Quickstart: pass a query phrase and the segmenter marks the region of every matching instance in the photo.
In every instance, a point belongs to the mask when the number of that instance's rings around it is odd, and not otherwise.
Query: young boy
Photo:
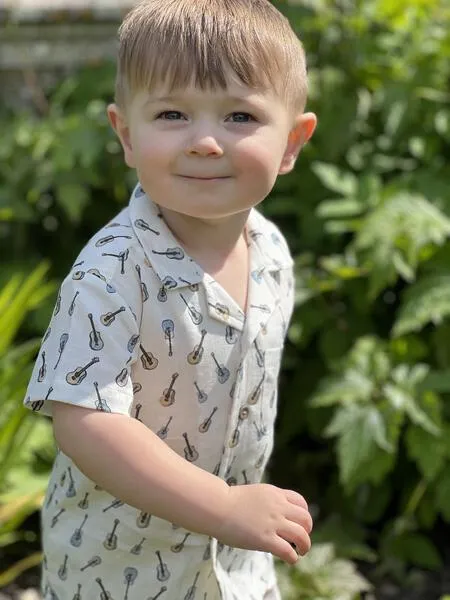
[[[269,194],[278,175],[291,171],[301,148],[315,129],[315,115],[305,112],[306,75],[303,48],[284,17],[266,0],[145,0],[129,13],[121,27],[116,100],[107,113],[123,147],[126,162],[140,178],[128,206],[86,244],[63,284],[28,389],[25,406],[52,417],[58,451],[42,513],[44,559],[42,587],[45,599],[74,600],[273,600],[279,597],[273,564],[273,554],[292,564],[309,550],[312,523],[305,500],[295,492],[259,483],[272,450],[278,375],[284,339],[293,307],[293,262],[281,233],[254,208]]]

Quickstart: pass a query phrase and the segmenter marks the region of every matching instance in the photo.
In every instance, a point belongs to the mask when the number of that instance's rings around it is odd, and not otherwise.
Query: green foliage
[[[345,588],[318,582],[332,580],[343,567],[342,579],[356,581],[343,598],[357,598],[364,586],[341,558],[367,561],[402,581],[407,567],[439,568],[442,560],[436,543],[442,524],[450,524],[450,353],[448,341],[450,334],[450,173],[448,168],[450,141],[450,7],[446,0],[368,0],[364,2],[304,0],[290,4],[274,2],[286,13],[308,50],[311,87],[309,106],[319,117],[318,131],[301,153],[295,174],[280,179],[262,209],[282,227],[295,257],[297,278],[296,309],[289,333],[282,379],[277,441],[269,475],[274,483],[301,491],[313,507],[320,509],[315,528],[317,552],[299,563],[291,579],[301,587],[285,596],[299,599],[338,598]],[[120,149],[106,122],[105,109],[112,96],[113,72],[107,63],[69,77],[50,95],[46,114],[25,112],[0,116],[0,254],[9,258],[0,272],[0,281],[13,281],[13,273],[49,259],[52,276],[60,280],[87,238],[123,205],[135,176],[124,167]],[[18,406],[34,346],[25,341],[44,331],[54,298],[43,293],[38,307],[22,325],[12,366],[18,366],[15,411]],[[17,283],[6,284],[5,306],[19,294]],[[16,334],[7,320],[9,345]],[[326,544],[334,540],[337,559]],[[30,465],[32,450],[22,459]]]
[[[450,76],[450,6],[441,0],[389,2],[374,0],[362,3],[303,2],[285,10],[309,49],[311,92],[309,108],[319,115],[318,131],[300,157],[296,176],[282,180],[264,210],[281,224],[297,257],[297,305],[290,331],[283,380],[278,439],[272,469],[274,481],[291,487],[292,482],[321,508],[314,539],[322,541],[334,540],[339,555],[371,561],[370,549],[377,551],[379,573],[389,572],[403,582],[408,565],[429,569],[440,568],[443,562],[436,544],[440,524],[450,522],[448,504],[450,495],[449,408],[450,376],[448,266],[450,262],[450,174],[448,167],[450,132],[450,96],[447,83]]]
[[[0,341],[0,404],[2,408],[0,415],[0,547],[22,539],[29,539],[26,532],[20,529],[22,522],[40,506],[48,477],[48,467],[53,455],[50,425],[48,421],[36,419],[22,406],[22,402],[39,340],[16,341],[16,337],[21,326],[30,311],[36,309],[54,290],[54,286],[44,282],[49,267],[43,264],[27,275],[16,273],[0,292],[0,330],[2,334]],[[0,572],[0,585],[8,583],[9,577]],[[39,557],[35,556],[34,560],[25,562],[26,567],[36,564]],[[14,569],[14,577],[21,570]]]
[[[360,600],[362,592],[370,591],[371,586],[356,570],[351,561],[337,558],[332,544],[316,544],[306,556],[300,559],[292,569],[288,569],[285,565],[278,565],[278,574],[281,594],[284,600]]]

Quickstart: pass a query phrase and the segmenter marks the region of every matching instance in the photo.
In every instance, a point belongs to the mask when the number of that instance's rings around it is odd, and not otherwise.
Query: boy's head
[[[284,100],[288,109],[294,114],[303,113],[307,94],[306,60],[303,48],[288,21],[268,0],[144,0],[128,13],[119,31],[119,52],[116,85],[116,103],[124,110],[135,93],[163,84],[169,89],[184,88],[190,83],[201,89],[225,89],[227,85],[227,72],[233,72],[241,82],[249,87],[271,90]]]
[[[305,59],[302,47],[286,19],[266,0],[143,0],[129,13],[120,29],[120,43],[115,104],[108,108],[109,118],[123,146],[126,163],[136,170],[142,186],[153,201],[161,207],[193,217],[211,219],[245,212],[262,201],[271,190],[278,176],[291,171],[302,146],[312,135],[316,122],[315,115],[304,112],[307,91]]]

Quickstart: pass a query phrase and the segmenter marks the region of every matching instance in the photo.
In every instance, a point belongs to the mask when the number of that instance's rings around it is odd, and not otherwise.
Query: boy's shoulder
[[[130,220],[129,207],[126,207],[92,236],[86,243],[75,260],[70,271],[75,271],[95,273],[95,269],[99,270],[108,282],[112,280],[120,269],[135,258],[135,253],[139,251],[139,245]]]
[[[155,239],[165,247],[171,241],[167,239],[167,229],[163,226],[158,207],[143,196],[139,184],[132,193],[129,204],[92,236],[86,243],[75,260],[69,273],[70,277],[78,270],[83,277],[83,272],[88,272],[98,276],[98,270],[106,281],[111,283],[113,279],[135,279],[139,281],[141,268],[153,268],[152,245],[151,240]]]

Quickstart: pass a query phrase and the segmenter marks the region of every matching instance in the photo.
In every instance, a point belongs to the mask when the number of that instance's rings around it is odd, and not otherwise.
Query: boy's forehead
[[[151,87],[150,89],[141,90],[138,94],[140,98],[140,103],[148,104],[184,100],[206,100],[216,102],[224,102],[228,101],[233,102],[246,101],[258,104],[263,104],[267,101],[276,99],[274,90],[263,88],[256,88],[250,87],[235,79],[229,79],[225,88],[219,87],[210,87],[202,88],[192,83],[186,86],[182,86],[170,87],[164,83],[160,83]]]

